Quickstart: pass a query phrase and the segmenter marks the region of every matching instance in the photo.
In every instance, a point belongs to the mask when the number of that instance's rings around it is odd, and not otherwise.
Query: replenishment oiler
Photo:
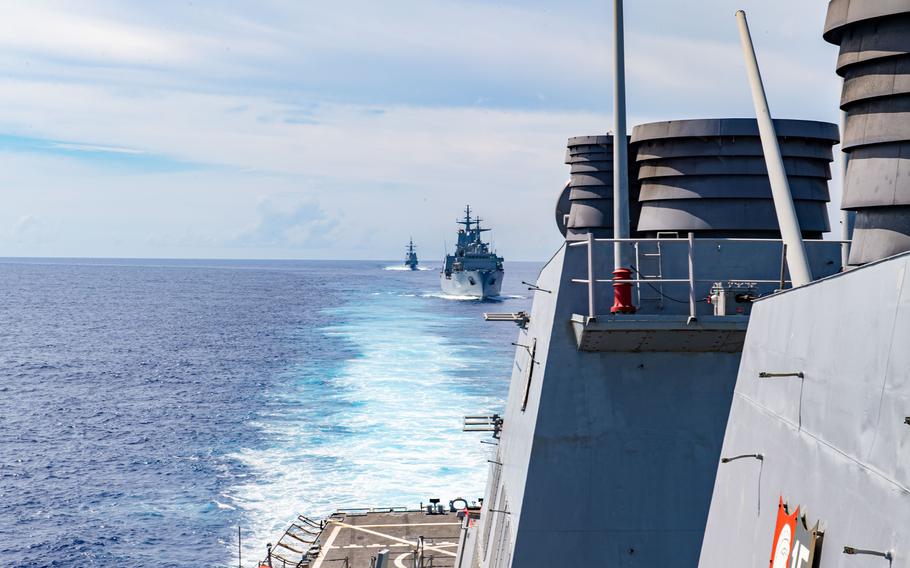
[[[846,114],[842,132],[834,124],[771,118],[744,13],[737,13],[756,118],[677,120],[638,125],[626,136],[621,0],[616,0],[614,134],[570,138],[567,155],[571,180],[559,199],[557,224],[566,241],[539,274],[531,314],[488,314],[488,319],[519,325],[507,407],[502,415],[466,417],[465,430],[490,431],[495,448],[483,501],[434,501],[419,508],[341,511],[321,522],[300,517],[271,553],[293,566],[506,568],[510,567],[813,568],[908,567],[910,559],[910,175],[910,0],[832,0],[821,37],[841,48],[835,71],[844,78],[841,109]],[[844,173],[842,240],[831,239],[827,207],[833,148],[839,142],[849,160]]]
[[[454,254],[446,254],[440,274],[440,286],[445,295],[473,297],[483,299],[499,297],[504,275],[503,264],[504,259],[492,250],[490,244],[483,241],[482,234],[490,230],[481,226],[481,221],[479,217],[472,218],[470,206],[465,207],[465,217],[457,222],[464,227],[458,230]]]

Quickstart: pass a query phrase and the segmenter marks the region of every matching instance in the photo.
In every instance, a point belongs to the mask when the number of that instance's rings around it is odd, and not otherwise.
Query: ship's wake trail
[[[477,296],[459,295],[446,294],[444,293],[439,292],[435,293],[425,293],[420,296],[426,298],[434,298],[447,300],[464,301],[478,301],[482,300]]]
[[[457,295],[446,294],[439,292],[441,293],[425,293],[420,296],[424,298],[433,298],[458,301],[473,301],[477,302],[481,301],[490,302],[499,302],[512,299],[524,299],[524,296],[511,294],[507,294],[496,296],[487,297],[482,300],[477,296]]]
[[[413,298],[386,294],[361,296],[345,307],[325,311],[331,324],[320,331],[332,343],[342,342],[346,359],[338,362],[339,353],[327,353],[324,360],[302,366],[284,381],[281,391],[268,393],[279,401],[255,422],[271,440],[268,447],[239,449],[234,456],[250,469],[249,482],[233,487],[229,501],[244,511],[245,558],[262,557],[267,542],[274,542],[298,513],[318,518],[343,507],[416,505],[430,497],[476,499],[483,491],[486,475],[485,456],[475,437],[461,432],[462,417],[473,412],[500,410],[507,385],[493,378],[502,372],[487,350],[477,348],[467,337],[461,345],[438,332],[451,324],[454,317],[432,312],[432,303],[424,301],[425,312]]]
[[[409,267],[402,265],[390,265],[392,266],[387,266],[383,268],[383,270],[392,271],[412,271]],[[426,267],[418,266],[417,271],[430,271],[435,269],[432,267]]]

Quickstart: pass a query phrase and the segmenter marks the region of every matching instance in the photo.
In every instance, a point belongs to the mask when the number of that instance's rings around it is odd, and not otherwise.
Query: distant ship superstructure
[[[418,260],[416,252],[416,247],[411,238],[406,248],[406,255],[404,263],[410,270],[418,270]]]
[[[489,244],[482,241],[482,233],[490,230],[481,227],[481,218],[471,218],[470,206],[466,206],[464,219],[457,222],[465,227],[459,229],[454,254],[447,254],[440,274],[441,289],[445,294],[483,298],[495,297],[499,295],[504,274],[502,257],[493,252]]]

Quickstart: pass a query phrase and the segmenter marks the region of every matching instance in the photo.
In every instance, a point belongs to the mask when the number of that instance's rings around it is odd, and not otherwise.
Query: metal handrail
[[[647,284],[654,283],[688,283],[690,279],[644,278],[637,279],[595,279],[594,282],[599,283],[625,283],[638,284],[643,283]],[[760,283],[779,283],[780,279],[764,279],[742,278],[738,278],[735,280],[739,282]],[[695,279],[694,282],[717,282],[719,279]],[[590,282],[586,279],[572,279],[572,283],[581,283],[586,284]],[[784,283],[790,283],[790,279],[786,279]]]
[[[588,279],[571,279],[572,283],[588,284],[588,320],[593,322],[596,318],[595,295],[595,283],[623,284],[635,284],[639,289],[639,302],[640,300],[640,284],[684,283],[689,285],[689,323],[696,320],[696,304],[695,283],[716,282],[718,279],[696,279],[694,263],[695,235],[690,231],[685,238],[615,238],[595,237],[589,232],[585,240],[566,243],[570,247],[587,246]],[[637,247],[639,243],[682,244],[687,245],[688,274],[686,278],[647,278],[638,273],[638,278],[626,279],[610,279],[596,278],[594,272],[595,265],[593,251],[595,243],[630,243]],[[787,252],[782,239],[758,238],[710,238],[704,240],[737,243],[776,243],[782,246],[782,260]],[[845,246],[852,244],[850,240],[805,239],[803,242],[809,245],[818,244],[838,244]],[[784,279],[783,272],[780,279],[760,279],[736,278],[737,281],[756,283],[777,283],[784,284],[792,282],[788,279]]]
[[[614,238],[597,237],[590,239],[596,242],[607,242],[611,243],[620,242],[636,243],[647,242],[686,243],[688,239],[680,237],[668,238],[656,238],[652,237],[644,238],[622,238],[618,239]],[[766,242],[783,244],[782,239],[758,238],[707,238],[702,240],[711,241],[709,240],[728,242]],[[852,240],[805,239],[804,242],[808,244],[821,244],[825,243],[846,244],[851,244]],[[569,247],[586,246],[589,239],[567,243]]]

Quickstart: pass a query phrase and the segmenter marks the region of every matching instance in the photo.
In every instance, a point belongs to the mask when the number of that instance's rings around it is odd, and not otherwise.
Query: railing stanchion
[[[637,281],[636,286],[637,304],[640,308],[641,304],[641,281],[640,283],[642,277],[641,272],[641,268],[639,242],[635,241],[633,244],[635,251],[635,277]]]
[[[589,321],[592,321],[596,319],[594,292],[595,279],[593,255],[594,237],[593,233],[589,232],[587,235],[587,243],[588,287],[588,295]]]
[[[688,232],[688,268],[689,290],[689,323],[697,319],[696,314],[695,283],[694,270],[694,251],[695,241],[693,232]]]
[[[780,271],[779,288],[781,291],[785,289],[786,279],[786,271],[787,265],[786,263],[787,247],[786,243],[782,243],[781,258]]]

